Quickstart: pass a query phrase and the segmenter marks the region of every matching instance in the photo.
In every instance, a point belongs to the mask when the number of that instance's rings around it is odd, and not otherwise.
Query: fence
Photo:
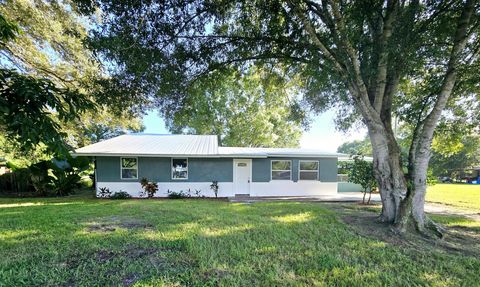
[[[0,176],[0,193],[21,193],[30,192],[34,191],[32,184],[31,186],[30,173],[28,170],[20,170],[13,172],[4,174]]]

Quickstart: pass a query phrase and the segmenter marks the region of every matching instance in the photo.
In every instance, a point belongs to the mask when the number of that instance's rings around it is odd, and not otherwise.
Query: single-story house
[[[107,187],[111,192],[124,191],[137,198],[141,190],[140,179],[145,178],[152,182],[157,182],[159,189],[155,196],[166,197],[169,191],[199,191],[202,196],[213,197],[214,194],[210,187],[213,181],[218,181],[218,197],[230,197],[238,195],[261,196],[306,196],[337,194],[337,163],[339,154],[299,148],[260,148],[222,147],[218,145],[218,138],[214,135],[167,135],[145,134],[127,134],[77,149],[73,155],[80,156],[89,156],[95,158],[95,178],[97,193],[101,187]]]

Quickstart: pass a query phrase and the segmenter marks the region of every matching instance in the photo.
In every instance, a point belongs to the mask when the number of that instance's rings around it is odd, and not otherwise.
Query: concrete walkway
[[[476,221],[480,221],[480,210],[477,212],[456,208],[448,205],[436,203],[431,203],[427,202],[426,204],[425,202],[425,212],[433,214],[445,215],[449,215],[462,216]]]
[[[290,196],[266,197],[230,197],[229,200],[231,202],[247,202],[249,203],[267,201],[297,201],[320,202],[357,202],[362,201],[363,193],[359,192],[340,192],[333,195],[306,196]],[[380,202],[380,194],[372,194],[371,202]],[[368,193],[367,198],[368,200]]]

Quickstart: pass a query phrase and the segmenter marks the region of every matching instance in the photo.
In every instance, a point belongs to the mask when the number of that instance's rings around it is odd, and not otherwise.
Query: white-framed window
[[[272,160],[271,163],[271,179],[274,180],[291,180],[292,176],[292,162],[289,160]]]
[[[171,175],[172,179],[180,180],[183,179],[188,179],[188,158],[172,158],[171,164],[171,168],[172,172]]]
[[[319,176],[319,161],[305,160],[300,160],[299,163],[299,180],[318,180]]]
[[[121,175],[121,179],[138,179],[138,158],[134,157],[121,157],[120,160],[121,169],[120,171]]]

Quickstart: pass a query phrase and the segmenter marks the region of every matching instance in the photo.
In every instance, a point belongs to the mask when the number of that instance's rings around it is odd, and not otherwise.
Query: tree
[[[354,141],[345,142],[337,148],[337,152],[352,155],[371,155],[372,153],[372,149],[370,141],[368,137],[362,140],[352,140]]]
[[[440,140],[434,141],[431,163],[432,172],[436,176],[442,176],[455,177],[460,175],[460,172],[468,168],[480,165],[480,137],[474,134],[463,136],[460,142],[452,145],[450,142],[446,143]],[[450,146],[450,148],[446,150],[445,146]]]
[[[89,108],[93,108],[93,104],[82,94],[77,91],[66,88],[59,88],[47,79],[39,79],[29,76],[21,75],[17,71],[0,68],[0,75],[0,116],[0,130],[7,139],[21,143],[21,150],[29,152],[42,143],[47,146],[47,151],[56,154],[63,154],[67,151],[63,138],[66,135],[59,131],[59,123],[51,116],[56,114],[56,118],[62,121],[68,121],[76,118],[78,113]],[[16,24],[7,20],[0,13],[0,29],[1,33],[0,48],[6,47],[9,41],[14,41],[19,30]]]
[[[317,112],[333,106],[341,107],[340,127],[346,127],[360,120],[366,125],[372,145],[374,169],[382,200],[381,220],[392,223],[400,233],[412,229],[426,233],[430,230],[441,236],[436,224],[426,217],[424,211],[427,171],[433,134],[442,113],[452,94],[457,98],[468,97],[469,90],[456,90],[466,80],[478,84],[478,73],[463,73],[478,65],[478,6],[476,0],[427,2],[390,0],[382,1],[253,1],[146,1],[141,3],[80,0],[80,7],[87,12],[97,7],[107,16],[99,29],[93,33],[92,42],[96,51],[121,67],[115,76],[128,81],[132,86],[145,88],[145,95],[155,95],[157,106],[170,108],[183,105],[189,97],[189,85],[223,67],[234,67],[241,71],[252,65],[272,68],[281,63],[288,68],[288,77],[302,79],[300,87],[305,98]],[[392,127],[392,118],[394,114],[412,125],[407,172],[403,171],[400,149]],[[401,85],[406,81],[416,86],[416,91],[428,91],[417,98]]]
[[[79,113],[86,109],[93,107],[92,103],[87,100],[83,94],[67,89],[62,89],[55,86],[51,81],[43,79],[36,79],[32,77],[21,75],[12,70],[0,69],[0,93],[2,96],[0,99],[0,130],[9,139],[21,143],[21,149],[25,151],[30,151],[36,148],[40,144],[45,144],[49,153],[61,155],[67,152],[65,143],[62,139],[67,135],[60,131],[60,126],[52,115],[65,122],[76,118]],[[49,110],[53,112],[46,112]]]
[[[361,185],[363,192],[363,199],[362,201],[365,205],[365,198],[367,193],[369,193],[369,197],[367,203],[370,204],[371,194],[377,188],[377,184],[375,176],[372,162],[369,162],[365,160],[360,156],[353,157],[354,162],[350,167],[348,171],[348,178],[350,182]]]
[[[95,104],[95,110],[92,105],[74,113],[77,117],[70,117],[68,121],[58,118],[59,114],[50,113],[49,118],[56,122],[55,128],[60,134],[64,135],[62,141],[72,147],[77,147],[97,141],[109,136],[113,136],[130,130],[139,131],[144,130],[141,121],[133,110],[131,102],[127,100],[130,95],[122,96],[110,93],[111,89],[102,83],[110,82],[105,75],[101,64],[86,45],[88,19],[81,19],[74,5],[69,1],[60,2],[28,1],[13,1],[9,0],[0,4],[0,14],[6,19],[17,27],[14,41],[4,41],[0,51],[2,58],[2,67],[23,76],[27,76],[37,80],[48,81],[59,90],[77,91],[77,96]]]
[[[205,81],[198,81],[191,86],[192,91],[187,103],[172,115],[164,114],[167,121],[167,127],[175,133],[212,134],[219,135],[221,144],[228,146],[263,147],[298,147],[302,129],[301,128],[304,118],[303,114],[299,116],[294,113],[301,113],[292,95],[293,85],[285,81],[281,75],[258,69],[252,69],[242,74],[232,71],[223,71],[212,75]]]

